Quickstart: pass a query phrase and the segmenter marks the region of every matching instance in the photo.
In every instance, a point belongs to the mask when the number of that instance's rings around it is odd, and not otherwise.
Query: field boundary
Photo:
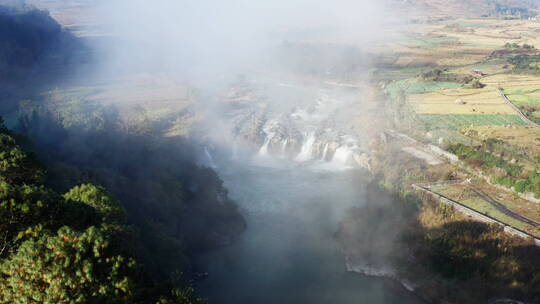
[[[502,227],[507,234],[520,237],[524,239],[532,240],[536,246],[540,246],[540,239],[526,232],[514,227],[508,225],[488,215],[483,214],[457,201],[451,199],[445,196],[430,190],[428,187],[460,184],[466,182],[463,180],[456,181],[446,181],[433,183],[419,184],[413,184],[412,187],[416,190],[423,192],[430,195],[444,204],[452,207],[463,214],[478,221],[491,224],[496,224]]]
[[[516,111],[523,121],[532,126],[540,128],[540,125],[532,121],[516,106],[510,101],[504,92],[503,92],[498,88],[496,89],[501,96],[504,100],[508,106],[509,106],[514,110]]]

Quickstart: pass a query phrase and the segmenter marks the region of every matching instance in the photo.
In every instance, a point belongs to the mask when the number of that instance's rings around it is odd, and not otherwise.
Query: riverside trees
[[[12,134],[4,128],[0,127],[0,248],[0,303],[194,303],[190,288],[173,289],[165,282],[158,282],[150,278],[143,265],[138,262],[132,244],[136,237],[132,232],[132,228],[126,224],[126,218],[122,206],[108,195],[105,189],[89,184],[74,187],[62,196],[45,185],[45,174],[38,161],[20,147]]]

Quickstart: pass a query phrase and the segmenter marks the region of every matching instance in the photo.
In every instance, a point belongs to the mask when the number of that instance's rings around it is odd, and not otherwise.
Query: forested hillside
[[[0,130],[0,214],[1,218],[0,231],[0,303],[191,303],[190,288],[175,289],[172,281],[158,280],[152,277],[136,252],[137,245],[140,241],[135,228],[127,223],[125,209],[119,202],[111,197],[104,188],[90,184],[78,185],[61,194],[46,186],[49,176],[33,154],[27,152],[17,143],[16,136],[1,125]]]
[[[0,133],[0,303],[197,303],[189,284],[196,276],[190,260],[202,252],[229,243],[245,229],[245,222],[214,170],[198,166],[192,142],[178,137],[162,138],[153,122],[127,126],[123,116],[115,106],[46,93],[57,85],[55,71],[64,69],[73,48],[80,47],[75,38],[66,33],[46,12],[24,5],[15,7],[0,6],[0,115],[10,114],[10,131],[2,123]]]
[[[63,30],[61,26],[45,11],[23,4],[12,6],[4,6],[5,1],[0,1],[0,96],[3,100],[0,104],[0,113],[6,113],[16,110],[19,101],[25,98],[24,94],[35,92],[44,86],[50,85],[53,80],[59,78],[61,74],[69,70],[68,65],[75,61],[81,63],[83,59],[87,55],[86,50],[69,32]]]
[[[28,297],[35,298],[37,302],[64,303],[189,303],[193,300],[187,282],[195,277],[190,261],[195,255],[215,247],[228,244],[245,229],[245,223],[216,173],[211,169],[197,166],[191,143],[179,138],[164,138],[153,133],[151,124],[141,128],[127,128],[115,108],[81,100],[45,98],[36,102],[21,102],[20,118],[15,128],[19,133],[13,133],[2,126],[0,140],[0,215],[3,220],[0,225],[2,232],[0,278],[0,303],[26,303]]]

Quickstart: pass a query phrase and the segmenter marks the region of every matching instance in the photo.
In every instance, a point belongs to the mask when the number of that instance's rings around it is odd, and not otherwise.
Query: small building
[[[488,74],[484,73],[484,71],[479,69],[475,69],[471,71],[473,75],[481,76],[485,76]]]

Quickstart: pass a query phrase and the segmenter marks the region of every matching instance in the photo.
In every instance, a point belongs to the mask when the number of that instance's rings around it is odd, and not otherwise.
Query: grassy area
[[[445,129],[455,130],[463,126],[479,126],[492,125],[496,126],[513,125],[523,126],[527,124],[517,115],[494,115],[466,114],[443,115],[437,114],[422,114],[424,115],[419,115],[420,119],[427,123],[431,127],[434,129],[438,128]]]

